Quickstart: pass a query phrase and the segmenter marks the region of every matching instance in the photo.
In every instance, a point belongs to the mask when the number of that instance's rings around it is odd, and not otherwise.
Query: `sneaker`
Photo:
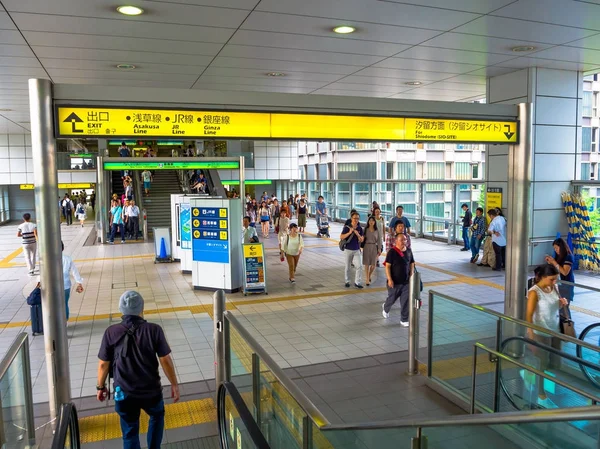
[[[409,323],[408,321],[404,322],[406,321],[401,321],[400,324],[403,327],[409,327]]]
[[[390,316],[389,313],[385,312],[385,302],[382,306],[382,313],[383,317],[387,319]]]
[[[469,249],[467,248],[463,248],[459,251],[466,252],[464,251],[469,251]]]
[[[473,258],[473,263],[477,262],[477,261],[479,258],[479,254],[476,254]]]
[[[293,284],[295,284],[296,280],[295,282],[295,279],[290,279],[290,282]]]
[[[354,286],[359,289],[362,289],[363,287],[362,285],[355,283]]]
[[[125,240],[121,240],[121,244],[125,244]]]
[[[345,285],[346,288],[349,288],[350,287],[350,283],[348,282],[346,282]]]
[[[379,267],[381,266],[379,261],[377,261],[376,266]]]
[[[34,270],[32,270],[28,272],[29,276],[34,276]]]
[[[109,244],[112,244],[110,245],[114,244],[114,241],[109,241]]]
[[[474,257],[473,255],[470,259],[470,263],[474,263]]]

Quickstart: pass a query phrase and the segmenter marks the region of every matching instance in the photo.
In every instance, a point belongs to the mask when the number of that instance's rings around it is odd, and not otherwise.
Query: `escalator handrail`
[[[52,443],[51,449],[63,449],[67,447],[74,449],[81,449],[81,444],[79,430],[78,417],[75,405],[72,403],[62,404],[56,425],[56,429]],[[66,440],[69,427],[71,430],[70,435],[72,440],[67,444]]]
[[[218,403],[217,407],[218,413],[218,425],[219,437],[221,445],[221,449],[229,449],[229,444],[227,438],[227,418],[225,412],[225,402],[228,393],[238,413],[256,449],[271,449],[269,445],[252,415],[234,384],[229,382],[224,382],[219,386],[218,395]]]

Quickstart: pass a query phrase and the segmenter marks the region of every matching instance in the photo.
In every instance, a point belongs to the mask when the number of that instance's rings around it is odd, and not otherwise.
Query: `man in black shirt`
[[[107,398],[106,379],[112,364],[115,390],[115,409],[120,418],[124,449],[140,449],[139,430],[140,410],[144,410],[150,417],[147,437],[149,449],[156,449],[160,448],[163,435],[165,411],[162,390],[158,368],[159,362],[171,384],[171,396],[177,403],[180,395],[174,366],[171,356],[171,350],[166,340],[163,330],[159,325],[145,321],[142,317],[144,302],[141,295],[134,291],[127,291],[120,297],[119,309],[123,315],[121,323],[108,327],[104,334],[98,356],[99,360],[98,371],[97,398],[100,402]]]
[[[462,204],[461,209],[463,210],[464,214],[462,218],[462,237],[464,245],[461,251],[470,251],[470,247],[469,230],[472,224],[472,214],[467,204]]]
[[[395,246],[390,249],[387,254],[385,264],[387,280],[388,294],[386,301],[383,305],[383,317],[388,319],[391,308],[396,301],[400,298],[401,310],[401,326],[405,327],[409,327],[409,278],[414,274],[414,259],[411,249],[407,248],[407,240],[405,234],[397,234]]]

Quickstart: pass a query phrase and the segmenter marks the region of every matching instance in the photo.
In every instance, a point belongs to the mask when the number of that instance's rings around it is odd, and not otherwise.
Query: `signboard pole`
[[[97,175],[95,212],[97,237],[98,242],[102,244],[106,243],[107,230],[105,229],[106,217],[108,216],[106,213],[106,205],[107,201],[104,180],[103,157],[99,156],[97,159]]]

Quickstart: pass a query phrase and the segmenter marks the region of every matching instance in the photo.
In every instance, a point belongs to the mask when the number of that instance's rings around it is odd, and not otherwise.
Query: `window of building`
[[[467,162],[456,162],[455,165],[455,179],[458,180],[466,180],[471,179],[472,175],[471,163]]]
[[[592,115],[592,109],[593,93],[590,91],[584,91],[583,93],[582,110],[582,115],[585,117],[591,117]]]
[[[319,180],[327,180],[328,178],[328,173],[327,164],[319,164],[318,167],[318,172]]]
[[[316,174],[316,166],[313,164],[307,166],[307,180],[315,180],[317,179]]]
[[[416,162],[398,162],[398,180],[416,180]],[[393,173],[393,166],[392,171]]]
[[[592,150],[592,128],[588,127],[583,127],[582,130],[582,152],[591,152]]]
[[[445,179],[445,162],[427,162],[427,179]]]
[[[581,166],[581,180],[590,180],[591,168],[590,163],[582,163]]]
[[[473,164],[472,167],[472,179],[479,179],[479,165],[477,164]]]
[[[377,170],[376,161],[371,163],[338,163],[337,166],[339,180],[377,180]]]
[[[393,175],[394,169],[394,163],[392,162],[388,162],[386,166],[386,178],[384,179],[393,179],[394,177],[394,173]]]

